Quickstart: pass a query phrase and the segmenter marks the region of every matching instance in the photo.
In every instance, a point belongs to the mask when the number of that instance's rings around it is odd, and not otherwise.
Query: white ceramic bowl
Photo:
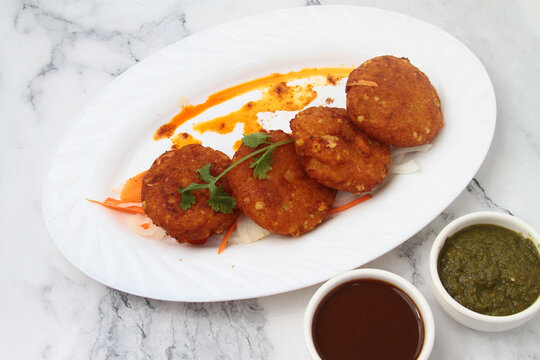
[[[416,305],[422,317],[424,325],[424,340],[422,348],[416,360],[424,360],[428,359],[433,347],[435,335],[435,328],[434,319],[428,303],[418,289],[402,277],[387,271],[375,269],[358,269],[343,273],[329,280],[320,287],[315,293],[308,304],[304,317],[304,331],[305,339],[309,353],[313,359],[317,360],[321,359],[315,348],[312,335],[312,325],[314,314],[320,302],[324,299],[327,294],[340,285],[350,281],[364,279],[371,279],[383,281],[393,285],[401,290],[410,297]]]
[[[530,226],[521,220],[513,216],[502,213],[486,211],[473,213],[461,217],[448,224],[439,234],[435,240],[430,253],[430,272],[432,285],[437,299],[444,310],[453,318],[460,323],[471,328],[482,331],[495,332],[508,330],[518,326],[533,318],[540,309],[540,297],[528,308],[516,314],[505,316],[494,316],[484,315],[473,311],[465,307],[452,298],[445,289],[442,284],[438,275],[437,263],[440,251],[448,237],[460,230],[466,227],[477,224],[491,224],[501,226],[519,233],[524,237],[532,239],[535,243],[538,249],[540,246],[540,235]]]

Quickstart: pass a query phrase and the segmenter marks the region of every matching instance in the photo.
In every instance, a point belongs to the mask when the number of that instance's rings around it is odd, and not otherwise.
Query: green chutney
[[[496,316],[504,316],[517,313],[525,309],[534,303],[540,294],[540,255],[536,245],[532,241],[511,230],[499,226],[487,224],[468,226],[447,238],[438,258],[438,273],[442,283],[449,294],[458,302],[469,309],[482,314]]]

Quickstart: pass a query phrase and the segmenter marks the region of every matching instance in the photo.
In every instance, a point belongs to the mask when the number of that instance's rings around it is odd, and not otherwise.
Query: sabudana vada
[[[293,142],[278,147],[274,150],[272,168],[267,174],[267,179],[258,179],[254,177],[254,171],[250,166],[250,160],[240,164],[228,172],[229,182],[238,206],[247,216],[260,226],[272,232],[283,235],[299,236],[311,230],[324,220],[325,216],[335,197],[336,191],[323,186],[307,175],[295,151]],[[292,138],[282,130],[268,131],[269,136],[268,141],[274,143]],[[234,155],[233,162],[267,145],[262,144],[256,150],[242,145]]]
[[[351,73],[346,84],[346,93],[347,109],[351,116],[351,120],[368,135],[386,144],[401,147],[414,146],[429,143],[444,125],[439,97],[435,89],[426,75],[410,63],[407,58],[399,58],[392,56],[380,56],[367,61]]]
[[[296,151],[308,174],[322,184],[333,189],[356,193],[366,192],[382,182],[386,175],[392,161],[389,146],[369,137],[351,123],[347,110],[339,108],[323,107],[311,107],[298,113],[290,123]]]
[[[227,230],[238,216],[238,211],[228,214],[214,211],[208,204],[209,194],[208,189],[192,191],[196,201],[189,209],[183,210],[180,206],[181,196],[178,190],[192,183],[203,183],[196,172],[210,162],[210,172],[213,176],[217,176],[231,164],[230,158],[222,152],[197,144],[191,144],[176,150],[168,151],[156,159],[143,179],[141,195],[143,209],[156,225],[160,226],[180,243],[203,244],[212,234],[220,234]],[[223,178],[218,183],[226,192],[231,193],[227,179]]]

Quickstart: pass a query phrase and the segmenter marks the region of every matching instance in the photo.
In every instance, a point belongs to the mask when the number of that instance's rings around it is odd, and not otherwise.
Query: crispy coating
[[[347,107],[353,122],[370,136],[386,144],[401,147],[414,146],[429,143],[444,125],[443,121],[440,101],[436,91],[425,74],[411,64],[407,58],[399,58],[391,56],[380,56],[367,61],[351,73],[348,79],[346,87],[347,97]]]
[[[204,183],[198,176],[197,170],[211,162],[210,173],[214,176],[218,175],[230,165],[231,161],[228,156],[219,151],[197,144],[191,144],[176,150],[168,151],[156,159],[144,178],[142,188],[142,205],[145,212],[155,224],[159,225],[180,243],[188,242],[194,244],[203,244],[211,235],[222,233],[228,229],[239,214],[236,210],[231,214],[216,212],[207,204],[209,193],[208,189],[192,191],[197,201],[189,209],[183,210],[180,206],[181,196],[178,191],[181,186],[185,187],[192,183]],[[231,193],[227,179],[222,178],[218,183],[226,192]]]
[[[250,159],[232,169],[229,174],[229,182],[238,206],[242,211],[256,223],[267,230],[283,235],[299,236],[311,230],[324,220],[325,216],[335,197],[336,191],[328,188],[318,183],[306,174],[294,148],[294,144],[290,143],[276,148],[274,154],[272,168],[268,173],[268,178],[261,180],[254,178],[253,169],[249,167]],[[268,131],[271,136],[269,141],[274,143],[289,139],[290,136],[282,131]],[[234,162],[256,150],[242,145],[235,154],[233,158]],[[259,148],[266,146],[262,144]]]
[[[320,183],[331,188],[356,193],[366,192],[382,182],[387,173],[391,163],[391,159],[389,146],[369,137],[351,123],[347,110],[338,108],[322,107],[311,107],[298,113],[290,124],[295,142],[295,148],[308,175],[314,178]]]

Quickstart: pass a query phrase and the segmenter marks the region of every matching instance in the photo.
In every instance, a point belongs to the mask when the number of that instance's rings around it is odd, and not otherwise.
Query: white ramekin
[[[305,339],[309,353],[313,359],[317,360],[321,359],[317,352],[313,341],[312,332],[312,325],[314,314],[320,302],[324,299],[327,294],[340,285],[350,281],[364,279],[371,279],[383,281],[393,285],[400,289],[411,298],[416,305],[423,319],[424,331],[424,340],[421,351],[416,360],[424,360],[428,359],[433,347],[435,335],[435,328],[434,319],[428,303],[419,290],[405,279],[397,275],[387,271],[376,269],[358,269],[343,273],[329,280],[320,287],[312,297],[307,306],[304,317],[304,331]]]
[[[439,254],[447,238],[463,228],[473,225],[480,224],[491,224],[500,226],[515,231],[525,237],[533,240],[537,247],[537,251],[540,246],[540,235],[530,226],[521,220],[513,216],[502,213],[489,211],[483,211],[469,214],[456,219],[448,224],[439,234],[435,240],[430,253],[430,272],[432,285],[436,298],[442,307],[450,316],[463,325],[480,331],[495,332],[508,330],[518,326],[533,318],[540,309],[540,297],[528,308],[516,314],[505,316],[491,316],[478,313],[471,310],[460,304],[449,295],[443,286],[439,278],[437,266]]]

